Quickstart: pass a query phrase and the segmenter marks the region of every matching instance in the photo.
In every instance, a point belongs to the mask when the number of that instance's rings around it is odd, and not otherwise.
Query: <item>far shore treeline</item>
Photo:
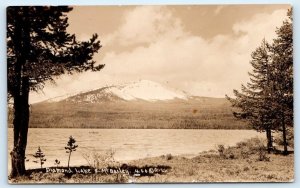
[[[98,104],[59,102],[50,103],[46,102],[35,104],[31,106],[31,113],[29,125],[30,128],[90,128],[113,129],[251,129],[252,127],[245,121],[238,120],[232,116],[232,110],[229,102],[224,98],[214,98],[202,97],[195,100],[175,100],[167,102],[149,102],[145,101],[108,103],[104,105],[100,103]],[[8,127],[12,127],[10,123]],[[12,122],[12,117],[9,121]]]

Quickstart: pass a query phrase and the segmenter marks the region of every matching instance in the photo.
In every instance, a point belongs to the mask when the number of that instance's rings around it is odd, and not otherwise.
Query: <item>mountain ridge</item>
[[[173,89],[174,88],[169,88],[159,83],[147,80],[139,80],[141,81],[124,84],[107,86],[83,92],[68,94],[56,97],[40,102],[40,103],[47,102],[62,102],[85,103],[100,103],[105,102],[128,101],[136,101],[140,100],[153,102],[156,101],[174,100],[176,99],[183,100],[187,100],[191,97],[187,92]]]
[[[203,97],[199,96],[192,96],[182,91],[172,89],[151,81],[141,81],[132,83],[114,86],[107,86],[84,92],[70,94],[56,98],[47,100],[46,102],[36,103],[31,106],[30,128],[91,128],[112,129],[110,128],[120,129],[124,128],[129,129],[224,129],[246,129],[250,128],[245,121],[239,121],[233,117],[230,102],[224,98]]]

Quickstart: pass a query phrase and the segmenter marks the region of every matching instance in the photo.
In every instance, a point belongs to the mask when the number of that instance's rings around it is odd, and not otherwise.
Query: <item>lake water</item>
[[[72,153],[70,165],[83,165],[87,164],[86,160],[83,158],[83,154],[89,153],[93,151],[101,152],[105,152],[111,149],[115,150],[115,159],[121,161],[157,156],[168,154],[176,155],[187,154],[194,155],[206,150],[215,149],[218,144],[223,144],[227,146],[234,145],[238,142],[253,137],[261,137],[265,135],[252,130],[211,130],[171,129],[46,129],[37,128],[33,129],[29,129],[29,134],[26,155],[26,168],[36,168],[40,166],[33,162],[34,158],[32,155],[37,151],[38,146],[40,146],[45,155],[47,160],[44,165],[45,167],[50,166],[54,166],[54,159],[60,160],[63,166],[67,165],[68,154],[66,153],[64,148],[70,135],[74,137],[78,146],[77,151]],[[12,151],[13,135],[13,130],[8,128],[8,151]],[[11,169],[10,158],[8,154],[8,168]]]

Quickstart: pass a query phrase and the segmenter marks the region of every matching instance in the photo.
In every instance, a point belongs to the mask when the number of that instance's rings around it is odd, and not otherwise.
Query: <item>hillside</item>
[[[48,128],[146,128],[151,129],[155,128],[190,129],[251,129],[245,122],[236,120],[233,116],[229,102],[223,98],[215,98],[191,96],[182,91],[173,90],[162,85],[151,81],[142,80],[141,81],[125,85],[105,87],[73,95],[62,96],[31,105],[30,127],[39,128],[43,127]]]
[[[232,116],[230,105],[225,99],[205,98],[195,98],[197,99],[187,101],[179,100],[152,102],[142,101],[136,101],[130,102],[126,101],[97,103],[84,103],[78,104],[64,101],[52,103],[43,103],[32,105],[30,123],[30,127],[72,128],[178,128],[199,129],[203,128],[224,129],[245,129],[249,128],[244,122],[238,121]]]

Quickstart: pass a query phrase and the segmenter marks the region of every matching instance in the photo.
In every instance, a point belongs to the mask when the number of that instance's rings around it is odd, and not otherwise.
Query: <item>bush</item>
[[[286,134],[287,138],[288,146],[294,148],[294,132],[293,128],[289,129],[288,129]],[[275,143],[280,146],[283,146],[284,141],[283,143],[282,133],[280,131],[280,133],[275,135],[274,143]]]
[[[245,167],[244,166],[243,171],[249,171],[251,169],[249,167]]]
[[[269,161],[270,159],[267,155],[267,148],[265,145],[265,140],[261,139],[257,138],[252,138],[245,141],[240,142],[236,144],[236,146],[227,148],[223,145],[218,145],[217,148],[218,151],[220,156],[221,157],[225,159],[247,159],[251,157],[249,156],[253,156],[257,155],[257,161]]]
[[[83,156],[91,167],[96,168],[105,168],[105,167],[118,165],[114,158],[115,152],[115,151],[111,149],[104,152],[102,153],[94,151],[87,153],[83,154]]]
[[[256,160],[261,161],[270,161],[270,159],[271,158],[267,157],[267,153],[266,148],[265,146],[259,146],[258,149],[258,159]]]
[[[166,160],[170,160],[174,158],[173,157],[171,154],[167,154],[166,156]]]
[[[58,167],[60,163],[61,162],[57,159],[55,159],[54,164],[55,165]]]
[[[225,146],[223,145],[218,145],[217,148],[218,146],[218,151],[220,156],[223,157],[225,157],[225,153],[224,155],[225,150]]]

